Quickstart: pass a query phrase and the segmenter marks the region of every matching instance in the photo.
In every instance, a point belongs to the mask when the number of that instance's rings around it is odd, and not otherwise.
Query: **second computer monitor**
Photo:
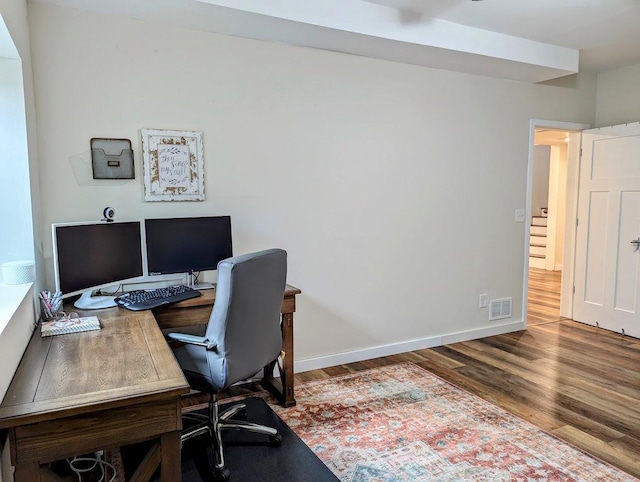
[[[199,272],[217,269],[217,264],[222,260],[232,256],[231,220],[229,216],[204,217],[144,219],[148,270],[149,275]]]

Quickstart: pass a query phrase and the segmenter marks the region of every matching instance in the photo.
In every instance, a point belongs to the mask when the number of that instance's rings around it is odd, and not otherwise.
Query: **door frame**
[[[569,131],[570,135],[567,157],[566,204],[565,231],[563,251],[563,272],[561,282],[561,296],[560,315],[571,319],[573,308],[573,297],[574,271],[575,267],[574,258],[576,238],[576,228],[579,172],[580,162],[580,150],[581,132],[592,127],[588,124],[537,119],[530,119],[529,126],[529,141],[525,213],[524,260],[522,306],[522,318],[525,329],[527,325],[529,266],[529,247],[533,178],[533,170],[535,130],[540,128]]]

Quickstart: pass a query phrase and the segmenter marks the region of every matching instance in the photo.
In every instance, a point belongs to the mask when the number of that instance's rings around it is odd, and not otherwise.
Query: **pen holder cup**
[[[59,319],[65,316],[62,310],[62,304],[60,303],[51,306],[46,302],[40,299],[40,317],[41,321],[51,321]]]

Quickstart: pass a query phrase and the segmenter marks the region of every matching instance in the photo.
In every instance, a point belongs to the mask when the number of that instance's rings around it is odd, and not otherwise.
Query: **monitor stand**
[[[114,300],[116,298],[113,296],[92,296],[92,291],[90,290],[82,293],[81,297],[75,301],[74,306],[76,308],[84,310],[88,310],[108,308],[117,306]]]
[[[215,285],[211,283],[205,282],[203,283],[199,283],[191,286],[191,288],[196,289],[194,290],[199,290],[214,289],[215,287]]]
[[[187,275],[187,286],[197,290],[202,290],[211,289],[215,288],[215,285],[211,283],[205,282],[203,282],[195,283],[195,277],[193,273],[194,272],[188,272]]]

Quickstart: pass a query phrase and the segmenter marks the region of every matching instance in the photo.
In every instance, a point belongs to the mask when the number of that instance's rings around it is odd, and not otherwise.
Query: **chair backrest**
[[[217,341],[217,350],[208,354],[210,370],[213,380],[223,389],[232,384],[256,374],[260,369],[277,358],[282,346],[280,315],[286,282],[287,266],[287,252],[281,249],[271,249],[263,251],[232,257],[218,263],[218,277],[216,289],[216,298],[206,332],[207,339]]]

